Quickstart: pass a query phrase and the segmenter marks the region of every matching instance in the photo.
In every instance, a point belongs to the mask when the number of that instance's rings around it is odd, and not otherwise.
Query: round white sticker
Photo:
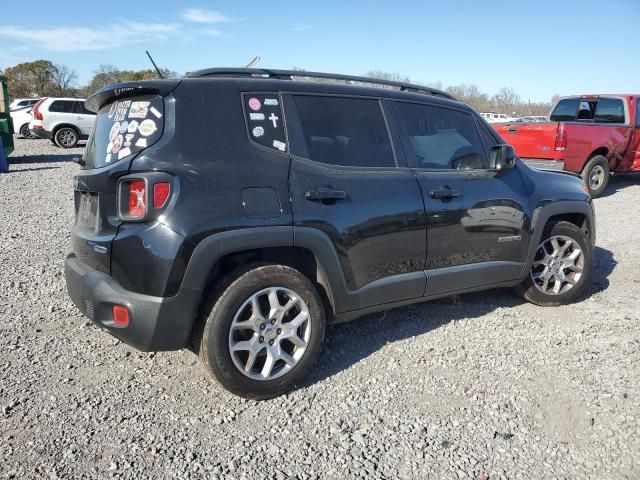
[[[138,129],[141,135],[146,136],[152,135],[157,129],[156,125],[154,121],[150,119],[147,119],[142,121],[138,127]]]
[[[252,131],[253,136],[255,137],[259,137],[263,136],[265,132],[263,127],[261,126],[256,126]]]

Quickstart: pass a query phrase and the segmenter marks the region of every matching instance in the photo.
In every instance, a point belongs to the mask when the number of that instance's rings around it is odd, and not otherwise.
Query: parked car
[[[66,98],[43,98],[34,105],[32,112],[32,119],[29,125],[29,130],[32,135],[38,138],[46,138],[62,148],[71,148],[76,146],[79,140],[87,139],[92,132],[96,114],[86,109],[84,99]]]
[[[597,197],[603,193],[608,183],[611,172],[619,172],[640,171],[640,118],[639,107],[640,95],[589,95],[565,97],[560,99],[552,109],[549,122],[518,125],[511,124],[495,126],[506,142],[514,146],[518,155],[532,166],[544,169],[565,170],[577,173],[581,175],[591,195]]]
[[[492,112],[487,113],[482,113],[480,114],[487,122],[492,123],[510,122],[515,120],[517,118],[509,115]]]
[[[10,113],[13,124],[15,133],[24,138],[33,138],[29,130],[29,124],[32,119],[31,111],[33,107],[29,106],[13,109]]]
[[[302,381],[319,355],[327,322],[346,321],[369,313],[459,293],[501,287],[515,287],[524,298],[539,305],[562,305],[578,299],[590,281],[595,234],[593,205],[579,178],[567,174],[544,172],[527,167],[474,110],[444,92],[421,86],[366,78],[305,72],[306,76],[360,82],[356,84],[296,81],[301,72],[252,69],[207,69],[182,79],[133,82],[106,87],[89,97],[86,106],[97,113],[96,126],[74,181],[76,220],[72,228],[72,252],[64,262],[68,293],[77,307],[98,326],[141,351],[192,349],[222,386],[239,395],[259,399],[280,395]],[[395,87],[376,88],[362,83]]]
[[[15,99],[11,102],[9,107],[10,111],[12,111],[22,109],[26,107],[32,107],[40,100],[37,98],[33,99],[23,98],[17,98],[19,99]]]

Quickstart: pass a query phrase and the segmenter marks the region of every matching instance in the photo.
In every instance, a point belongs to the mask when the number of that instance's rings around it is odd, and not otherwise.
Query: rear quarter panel
[[[602,148],[607,150],[607,157],[611,160],[614,156],[614,151],[623,154],[629,139],[630,130],[629,126],[587,124],[583,124],[575,122],[568,122],[564,124],[567,135],[567,147],[564,154],[565,166],[565,170],[576,172],[581,172],[585,164],[595,151]]]

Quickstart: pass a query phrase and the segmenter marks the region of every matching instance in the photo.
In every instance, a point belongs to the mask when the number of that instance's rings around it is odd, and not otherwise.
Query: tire
[[[549,224],[545,229],[540,244],[537,248],[533,264],[527,277],[515,290],[523,299],[540,306],[556,306],[570,304],[580,297],[586,287],[590,283],[594,260],[593,248],[586,233],[574,224],[562,221]],[[568,266],[571,255],[575,257],[572,267]],[[565,281],[557,281],[563,277],[570,280]],[[545,285],[545,275],[550,276]],[[554,247],[554,238],[559,248]],[[571,279],[576,284],[571,285]],[[580,254],[575,253],[579,248]],[[568,240],[572,241],[567,245]]]
[[[33,137],[32,136],[29,130],[29,123],[22,125],[19,130],[19,134],[22,138],[26,139],[30,139]]]
[[[259,400],[273,398],[290,390],[302,381],[313,367],[320,353],[325,331],[325,313],[321,298],[312,282],[300,272],[287,266],[268,264],[254,264],[238,269],[222,280],[218,289],[210,298],[200,323],[201,327],[196,343],[199,357],[210,373],[226,390],[245,398]],[[281,310],[272,315],[274,302],[280,305]],[[249,348],[253,348],[254,356],[252,362]],[[276,359],[281,354],[288,360]],[[298,328],[293,327],[293,321],[300,324]]]
[[[50,139],[51,143],[56,146],[58,146],[55,140],[56,139]]]
[[[610,178],[610,166],[606,157],[598,155],[590,159],[585,166],[581,175],[589,193],[592,198],[597,198],[603,193],[607,186]]]
[[[78,143],[79,139],[79,133],[74,128],[70,127],[64,127],[57,129],[54,135],[55,144],[64,149],[75,147]]]

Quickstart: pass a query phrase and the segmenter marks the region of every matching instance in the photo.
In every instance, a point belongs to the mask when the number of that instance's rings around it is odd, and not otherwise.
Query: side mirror
[[[500,171],[512,168],[515,164],[515,151],[513,147],[509,145],[503,144],[499,145],[493,146],[490,153],[490,167],[491,169]]]

